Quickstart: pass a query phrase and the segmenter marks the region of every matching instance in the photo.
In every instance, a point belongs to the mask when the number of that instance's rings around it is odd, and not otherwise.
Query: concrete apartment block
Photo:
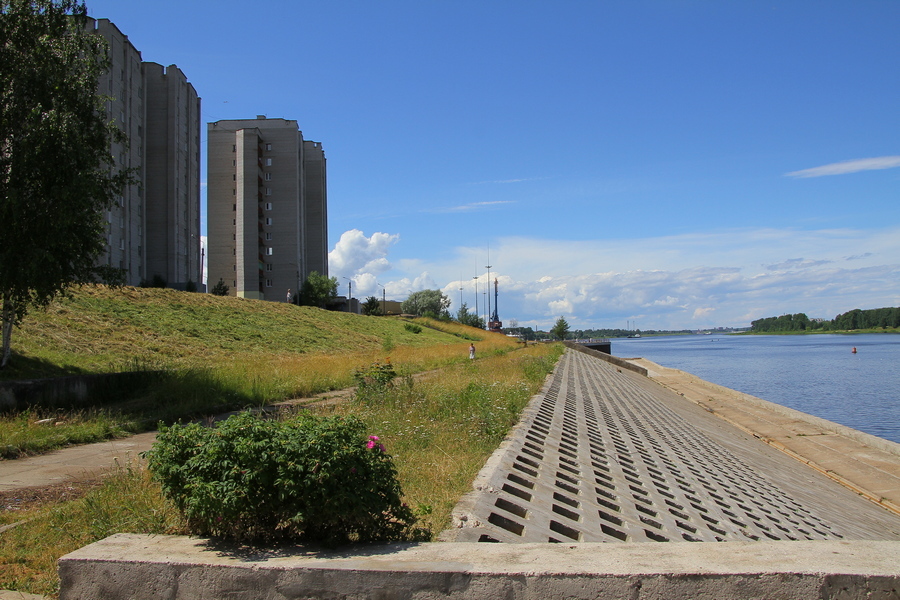
[[[107,214],[107,247],[99,263],[124,269],[128,285],[137,285],[158,275],[172,287],[183,288],[189,280],[199,284],[201,277],[200,252],[200,98],[183,73],[174,65],[165,68],[158,64],[141,61],[141,54],[121,31],[107,19],[99,19],[89,25],[95,33],[104,37],[109,44],[110,70],[100,78],[98,93],[110,98],[106,101],[107,116],[127,135],[129,144],[113,144],[111,150],[116,167],[133,169],[136,183],[128,187]]]
[[[200,101],[196,92],[183,73],[174,65],[167,68],[155,63],[144,62],[143,69],[147,100],[146,121],[146,161],[148,177],[144,180],[147,205],[146,218],[146,267],[149,277],[159,274],[173,287],[183,289],[188,281],[200,283]]]
[[[110,70],[100,78],[98,93],[107,97],[106,106],[107,118],[114,121],[127,137],[130,144],[112,144],[111,151],[116,167],[135,169],[135,184],[128,187],[124,193],[106,213],[107,231],[107,248],[99,262],[127,271],[127,284],[136,285],[145,277],[144,259],[145,233],[144,215],[145,207],[141,182],[146,180],[146,170],[144,156],[145,111],[143,77],[140,54],[125,36],[107,18],[95,22],[94,31],[105,38],[109,46]]]
[[[327,275],[327,201],[324,154],[320,143],[305,141],[295,120],[270,119],[260,116],[255,119],[217,121],[208,124],[208,215],[209,255],[208,282],[213,286],[221,279],[230,287],[230,294],[246,298],[285,301],[288,290],[295,293],[311,271]]]

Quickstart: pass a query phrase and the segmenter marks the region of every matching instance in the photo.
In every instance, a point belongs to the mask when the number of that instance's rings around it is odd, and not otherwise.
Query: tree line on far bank
[[[833,320],[817,319],[810,319],[805,313],[790,314],[760,319],[751,322],[751,332],[762,333],[805,331],[841,331],[879,328],[883,329],[900,327],[900,307],[887,307],[876,309],[856,309],[837,315]]]

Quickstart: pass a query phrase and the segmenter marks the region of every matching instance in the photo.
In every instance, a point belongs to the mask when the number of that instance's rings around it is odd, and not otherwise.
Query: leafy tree
[[[328,277],[319,273],[316,271],[312,271],[302,285],[299,294],[299,304],[306,306],[313,306],[321,308],[325,308],[334,301],[337,296],[338,282],[336,277]]]
[[[469,312],[467,304],[463,303],[457,313],[457,321],[461,324],[482,329],[484,329],[485,325],[484,320],[478,315]]]
[[[218,296],[227,296],[229,292],[230,287],[225,284],[224,280],[220,278],[220,279],[213,287],[210,292],[212,294]]]
[[[569,325],[562,315],[556,322],[554,326],[550,331],[553,336],[560,340],[564,340],[567,336],[569,331]]]
[[[422,316],[428,313],[437,318],[449,318],[449,314],[448,309],[452,301],[439,290],[422,290],[413,293],[402,303],[401,310],[406,314],[412,314],[418,316]]]
[[[382,314],[381,302],[376,296],[369,296],[363,303],[361,308],[364,315],[371,316],[378,316]]]
[[[105,40],[86,29],[87,9],[81,0],[0,0],[0,224],[0,298],[2,318],[2,344],[0,368],[8,364],[12,331],[26,315],[30,307],[44,307],[73,284],[101,279],[104,271],[94,266],[106,243],[103,213],[131,180],[130,170],[115,170],[110,148],[112,142],[126,144],[125,136],[106,119],[103,97],[97,94],[99,77],[109,66]]]

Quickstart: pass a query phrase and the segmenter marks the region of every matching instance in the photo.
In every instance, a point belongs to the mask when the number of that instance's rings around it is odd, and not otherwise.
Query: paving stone
[[[474,492],[462,501],[453,515],[458,528],[444,536],[455,541],[513,542],[620,542],[814,540],[900,540],[900,518],[725,422],[687,400],[640,375],[623,370],[591,356],[570,350],[564,355],[541,394],[534,398],[513,436],[507,440],[480,476]]]

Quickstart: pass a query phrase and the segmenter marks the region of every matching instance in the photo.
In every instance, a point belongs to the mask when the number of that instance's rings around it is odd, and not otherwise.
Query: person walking
[[[290,289],[287,290],[286,301],[287,303],[291,303],[292,299],[292,294]]]
[[[469,358],[471,359],[475,359],[475,355],[476,351],[474,344],[472,343],[469,348]]]

